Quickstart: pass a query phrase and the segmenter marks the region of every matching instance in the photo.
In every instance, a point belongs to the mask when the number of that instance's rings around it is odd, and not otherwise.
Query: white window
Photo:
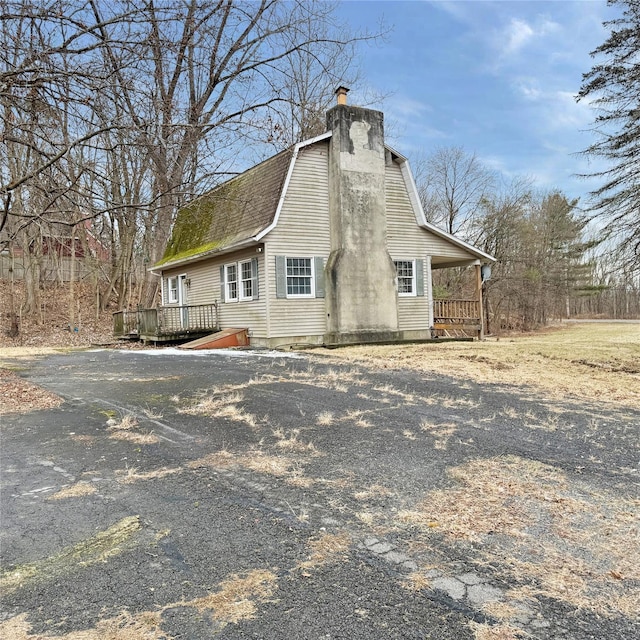
[[[231,302],[259,300],[258,273],[258,261],[256,257],[251,259],[238,262],[230,263],[220,267],[221,299],[224,302]]]
[[[315,297],[313,265],[312,259],[299,257],[292,258],[286,257],[286,291],[287,297]]]
[[[169,304],[178,302],[178,277],[167,277],[167,300]]]
[[[393,261],[396,267],[397,279],[397,288],[399,296],[416,296],[417,291],[416,284],[416,274],[415,261],[400,260],[402,261]]]
[[[225,278],[225,300],[229,302],[238,300],[238,268],[237,263],[226,264],[224,268]]]
[[[240,294],[239,299],[244,301],[253,299],[254,291],[254,283],[255,277],[253,264],[251,260],[247,260],[239,263],[240,271]]]

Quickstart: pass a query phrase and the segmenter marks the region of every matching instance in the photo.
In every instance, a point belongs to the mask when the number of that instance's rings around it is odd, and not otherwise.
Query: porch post
[[[428,304],[428,326],[431,331],[433,330],[434,322],[434,307],[433,294],[432,271],[432,259],[430,255],[425,256],[426,282],[426,292]]]
[[[481,264],[479,263],[475,265],[476,275],[476,298],[478,302],[479,308],[479,314],[480,328],[478,332],[478,339],[481,340],[484,338],[484,318],[483,307],[482,284]]]

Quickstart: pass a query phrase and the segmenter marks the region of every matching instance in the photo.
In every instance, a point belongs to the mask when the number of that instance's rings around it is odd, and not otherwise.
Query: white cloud
[[[588,128],[593,121],[595,115],[587,101],[576,102],[574,92],[565,90],[550,89],[544,90],[533,80],[517,80],[515,84],[515,91],[531,105],[529,113],[533,119],[530,123],[531,128],[543,133],[556,132],[562,130],[570,129],[577,132]]]
[[[549,117],[556,129],[557,128],[570,127],[574,129],[582,129],[590,125],[594,118],[594,113],[586,103],[577,103],[575,100],[575,94],[568,91],[555,91],[550,97],[550,112]]]
[[[517,93],[527,100],[534,102],[540,100],[544,94],[540,87],[538,80],[534,78],[519,78],[514,81],[514,85]]]
[[[527,20],[513,16],[505,27],[493,32],[493,47],[498,51],[498,62],[505,63],[533,48],[541,46],[543,40],[550,36],[562,34],[562,27],[557,23],[542,15],[537,15],[533,20]]]
[[[512,54],[520,50],[534,37],[535,33],[532,27],[527,22],[513,17],[504,35],[504,40],[505,44],[503,54]]]

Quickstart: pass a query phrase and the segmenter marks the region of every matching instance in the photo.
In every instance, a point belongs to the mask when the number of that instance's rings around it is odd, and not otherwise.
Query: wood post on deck
[[[480,327],[478,331],[478,339],[481,340],[484,338],[484,307],[483,303],[482,278],[482,273],[481,271],[482,267],[480,263],[475,265],[476,275],[476,297],[478,301],[479,309],[479,323]]]

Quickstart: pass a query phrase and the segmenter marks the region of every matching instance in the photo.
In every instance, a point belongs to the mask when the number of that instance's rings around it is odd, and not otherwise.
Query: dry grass
[[[469,624],[474,633],[475,640],[518,640],[527,636],[522,630],[515,628],[508,624],[491,625],[484,623],[477,623],[472,621]]]
[[[220,583],[219,590],[207,596],[189,601],[182,601],[164,605],[160,610],[135,614],[124,612],[119,616],[99,621],[95,628],[55,636],[38,634],[31,635],[31,626],[27,620],[27,614],[22,614],[0,623],[0,637],[4,640],[158,640],[169,638],[161,629],[162,612],[179,606],[194,608],[201,612],[206,611],[210,612],[212,618],[220,623],[221,627],[254,617],[257,609],[257,604],[270,598],[277,588],[277,577],[268,570],[253,570],[242,576],[233,575]]]
[[[277,438],[275,445],[279,449],[288,452],[304,454],[315,456],[321,455],[312,442],[305,443],[298,439],[300,433],[299,429],[292,429],[291,431],[287,432],[281,429],[275,429],[272,434]]]
[[[430,566],[425,566],[418,570],[410,572],[403,581],[403,586],[412,591],[419,591],[431,588],[431,579],[428,574],[430,570],[435,567]]]
[[[522,615],[527,610],[531,611],[525,605],[519,606],[519,602],[509,601],[500,601],[494,600],[486,602],[482,606],[483,612],[495,619],[501,620],[502,621],[514,619]]]
[[[144,409],[144,413],[146,417],[152,420],[159,420],[163,418],[163,414],[156,411],[148,407]]]
[[[352,422],[356,426],[360,428],[370,428],[372,424],[365,416],[373,413],[371,411],[357,410],[348,410],[344,416],[340,418],[340,421],[347,422]]]
[[[22,614],[0,624],[0,636],[5,640],[156,640],[165,637],[161,632],[160,625],[161,617],[159,612],[146,612],[135,615],[125,612],[119,616],[99,621],[95,628],[56,636],[37,634],[31,635],[31,626],[27,621],[27,614]]]
[[[333,413],[328,411],[324,411],[319,414],[316,419],[316,423],[321,426],[331,426],[334,422],[334,417]]]
[[[291,459],[283,456],[276,456],[265,454],[261,452],[257,452],[237,457],[238,464],[243,467],[259,473],[270,475],[277,477],[283,477],[296,475],[296,465]]]
[[[414,395],[398,389],[389,384],[374,386],[374,390],[383,395],[390,396],[394,399],[401,400],[403,404],[415,404],[416,400]],[[348,349],[344,352],[341,350],[337,352],[341,355],[345,355],[348,359],[351,353],[351,349],[355,349],[356,358],[357,360],[357,351],[358,347],[355,347]],[[381,401],[390,400],[384,397],[378,400]],[[375,350],[377,347],[368,347]],[[381,364],[379,361],[375,364]],[[364,359],[369,360],[366,356]]]
[[[111,425],[109,428],[110,431],[117,430],[128,430],[136,428],[138,425],[136,418],[132,415],[129,414],[122,417],[121,421]]]
[[[259,473],[284,479],[287,483],[295,486],[306,487],[312,484],[313,480],[304,476],[300,463],[286,456],[277,456],[266,454],[261,451],[254,450],[244,454],[233,454],[227,451],[220,451],[188,463],[188,467],[194,469],[205,467],[209,467],[217,469],[242,468],[248,469]]]
[[[368,500],[379,497],[387,497],[393,495],[393,491],[390,489],[379,484],[373,484],[365,489],[354,493],[354,497],[358,500]]]
[[[273,595],[277,586],[277,576],[271,572],[266,570],[253,570],[243,576],[233,575],[221,583],[218,591],[207,596],[186,602],[179,603],[183,606],[193,607],[201,611],[210,610],[213,618],[226,624],[239,622],[240,620],[253,618],[257,609],[256,601],[265,601]]]
[[[499,340],[476,342],[408,345],[362,346],[333,350],[326,354],[338,360],[360,363],[377,368],[403,368],[448,375],[467,380],[513,385],[527,385],[545,392],[549,396],[559,398],[569,396],[598,401],[615,402],[634,407],[640,407],[640,324],[571,324],[556,330]],[[381,393],[394,393],[389,388],[378,388]]]
[[[311,369],[303,374],[296,374],[296,382],[303,382],[313,386],[336,390],[340,392],[347,392],[350,386],[361,386],[365,384],[362,372],[355,369],[348,370],[338,369],[330,369],[325,372],[320,374]]]
[[[436,424],[426,420],[422,420],[420,427],[421,430],[428,433],[434,437],[434,448],[437,450],[446,450],[450,437],[457,432],[457,428],[455,424],[451,423],[444,423]]]
[[[202,415],[217,418],[224,418],[236,422],[244,423],[253,428],[257,425],[257,421],[255,416],[245,411],[239,405],[242,401],[244,397],[239,391],[229,391],[226,389],[221,392],[210,392],[211,394],[198,398],[189,406],[181,408],[178,412],[193,415]]]
[[[607,494],[598,494],[569,481],[562,473],[547,465],[511,456],[487,460],[476,460],[451,470],[449,475],[459,483],[457,487],[430,492],[416,510],[399,512],[401,522],[414,525],[426,532],[435,529],[450,537],[474,542],[487,562],[498,562],[514,577],[529,584],[533,593],[561,600],[580,608],[589,608],[599,613],[634,615],[640,608],[640,590],[634,589],[632,581],[640,579],[640,549],[637,543],[639,526],[640,501]]]
[[[151,433],[143,433],[128,431],[114,431],[109,437],[114,440],[125,441],[140,445],[149,444],[154,444],[159,442],[159,438],[155,435]]]
[[[97,492],[97,488],[93,484],[86,482],[80,482],[63,488],[48,498],[48,500],[59,500],[76,497],[81,497],[94,494]]]
[[[174,474],[179,473],[183,470],[180,468],[163,468],[144,473],[138,473],[137,469],[132,467],[122,470],[117,470],[115,473],[118,478],[118,482],[124,484],[131,484],[139,481],[143,481],[162,478]]]
[[[308,488],[315,484],[315,480],[304,475],[303,471],[298,468],[293,468],[290,473],[285,479],[285,483],[291,486],[302,488]]]
[[[137,431],[138,425],[137,419],[131,415],[125,415],[120,422],[115,422],[108,427],[110,434],[109,438],[116,440],[129,442],[140,445],[151,444],[155,444],[159,442],[159,437],[151,433],[142,433]]]
[[[338,561],[345,556],[351,545],[351,539],[349,535],[344,533],[332,534],[326,533],[312,540],[308,543],[310,554],[308,559],[298,564],[297,568],[304,570],[309,570],[328,563]]]

